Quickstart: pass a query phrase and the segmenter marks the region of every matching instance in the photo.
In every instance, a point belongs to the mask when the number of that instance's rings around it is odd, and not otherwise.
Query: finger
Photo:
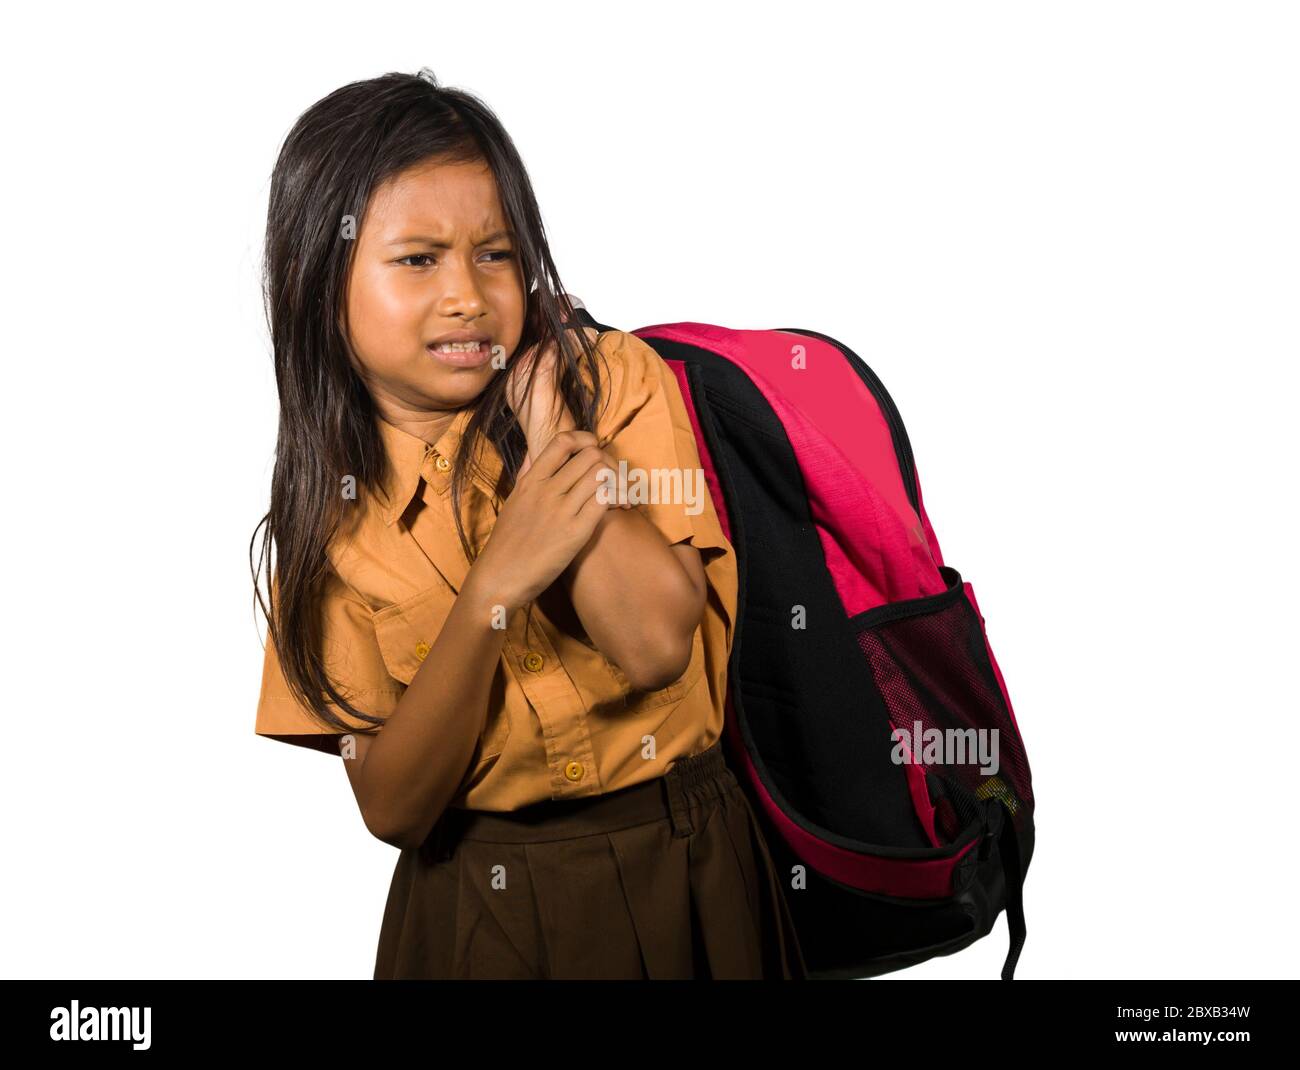
[[[609,495],[612,505],[622,509],[627,509],[632,507],[631,503],[627,501],[627,487],[619,478],[619,469],[617,463],[606,454],[601,453],[600,458],[594,463],[588,474],[597,484],[607,483],[609,487]]]
[[[593,445],[585,447],[569,457],[563,466],[551,477],[560,493],[565,493],[581,480],[592,476],[596,469],[608,468],[616,475],[617,467],[605,452]]]
[[[567,490],[560,492],[564,495],[580,495],[584,493],[599,494],[604,498],[603,504],[614,506],[618,504],[619,489],[614,471],[602,460],[598,459],[588,466]]]
[[[596,453],[597,459],[593,461],[593,469],[608,468],[611,474],[609,478],[615,482],[615,499],[613,503],[622,509],[633,509],[633,504],[626,500],[625,487],[617,483],[619,467],[614,457],[606,450],[596,447]],[[583,454],[577,454],[572,457],[556,476],[562,475],[568,467],[576,466]],[[599,471],[595,471],[596,479],[600,478]]]
[[[591,530],[593,530],[601,515],[612,507],[601,502],[595,494],[592,497],[582,502],[574,516]]]
[[[545,478],[551,476],[563,466],[573,454],[596,443],[596,436],[590,432],[575,430],[557,432],[540,452],[534,462],[533,467],[539,477]]]
[[[599,464],[592,467],[589,474],[578,482],[562,496],[568,505],[572,515],[578,515],[593,499],[602,510],[617,508],[617,488],[610,481],[599,479],[597,473],[605,467]]]
[[[618,463],[614,457],[605,450],[600,450],[605,463],[617,479],[619,469]],[[619,497],[615,504],[620,508],[625,510],[633,508],[632,503],[626,500],[625,487],[618,486]]]

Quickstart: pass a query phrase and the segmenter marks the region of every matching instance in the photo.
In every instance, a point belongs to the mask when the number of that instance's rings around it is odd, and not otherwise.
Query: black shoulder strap
[[[998,849],[1005,876],[1006,900],[1005,904],[1010,945],[1001,974],[1002,980],[1013,980],[1015,968],[1026,938],[1026,926],[1023,907],[1023,890],[1024,872],[1018,834],[1011,816],[1002,810],[1003,804],[997,801],[997,806],[1001,814],[1001,826],[998,838]]]
[[[574,318],[578,323],[601,332],[616,330],[616,328],[600,323],[593,318],[585,308],[577,308],[575,312]]]

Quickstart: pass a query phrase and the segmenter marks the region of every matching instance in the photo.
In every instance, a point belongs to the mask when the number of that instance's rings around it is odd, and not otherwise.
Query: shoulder
[[[662,361],[657,352],[646,342],[634,334],[618,330],[608,330],[599,335],[596,346],[598,352],[612,363],[618,365],[626,372],[634,371],[641,374],[657,373]]]
[[[647,343],[634,334],[617,330],[601,332],[596,342],[596,347],[602,391],[601,409],[609,417],[617,417],[639,407],[664,388],[673,375],[657,352]]]

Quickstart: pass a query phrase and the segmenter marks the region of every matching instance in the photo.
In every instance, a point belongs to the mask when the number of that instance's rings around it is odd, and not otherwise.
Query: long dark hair
[[[509,493],[526,453],[526,438],[506,400],[505,387],[516,363],[535,347],[557,346],[557,391],[580,429],[593,431],[601,399],[596,350],[584,332],[564,328],[573,315],[550,252],[532,186],[516,147],[493,112],[471,93],[440,85],[427,67],[417,75],[394,73],[342,86],[301,114],[283,144],[271,179],[263,270],[263,292],[281,410],[269,510],[254,530],[249,552],[255,593],[290,690],[324,723],[334,729],[353,730],[326,705],[327,700],[367,724],[384,720],[355,708],[328,678],[321,653],[320,596],[329,571],[327,548],[358,501],[382,488],[386,458],[372,398],[351,362],[345,330],[344,294],[355,241],[341,238],[344,216],[362,221],[372,193],[388,178],[425,161],[485,163],[492,171],[528,289],[523,331],[516,351],[475,401],[451,470],[451,501],[457,532],[466,557],[473,562],[480,548],[470,546],[461,517],[462,494],[481,435],[492,442],[503,460],[497,492]],[[339,489],[345,476],[355,476],[358,498],[346,499]],[[266,566],[270,608],[263,599],[258,577]],[[518,370],[530,388],[536,361]],[[253,551],[262,525],[266,525],[260,551]]]

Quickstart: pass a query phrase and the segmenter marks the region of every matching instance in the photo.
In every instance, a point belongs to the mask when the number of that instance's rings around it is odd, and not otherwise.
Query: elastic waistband
[[[459,840],[515,843],[551,841],[613,831],[671,817],[675,836],[689,835],[693,830],[692,801],[721,795],[735,787],[738,782],[724,760],[721,739],[699,754],[677,759],[665,775],[606,794],[576,799],[542,801],[514,811],[468,811],[449,807],[431,833],[425,847],[436,858],[448,858]]]

